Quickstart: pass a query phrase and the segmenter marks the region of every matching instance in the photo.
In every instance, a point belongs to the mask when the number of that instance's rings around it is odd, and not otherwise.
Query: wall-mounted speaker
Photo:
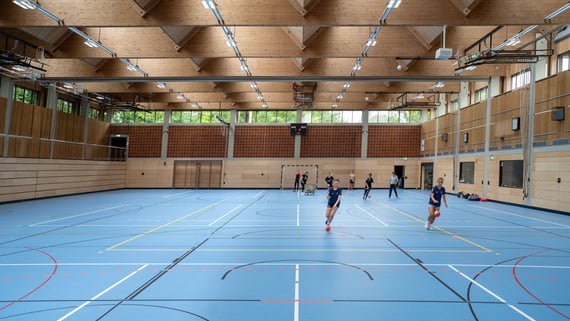
[[[565,118],[565,107],[554,107],[551,112],[551,119],[554,121],[563,121]]]

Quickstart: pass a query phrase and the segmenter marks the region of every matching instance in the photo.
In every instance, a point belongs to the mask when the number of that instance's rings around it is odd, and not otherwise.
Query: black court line
[[[118,302],[108,310],[95,320],[100,320],[106,316],[116,308],[126,301],[130,301],[132,300],[146,289],[176,266],[180,262],[191,254],[208,241],[210,239],[205,239],[200,243],[196,246],[189,250],[179,257],[173,260],[172,263],[163,269],[142,285],[122,300]]]
[[[290,262],[294,263],[299,262],[314,262],[346,266],[360,271],[367,275],[370,280],[374,280],[371,274],[366,270],[360,267],[340,262],[329,261],[317,260],[272,260],[270,261],[253,262],[234,267],[225,272],[221,279],[221,280],[225,280],[228,275],[233,271],[249,266],[263,264],[280,262]]]
[[[422,263],[421,260],[413,258],[409,253],[400,247],[390,239],[387,239],[390,243],[419,266],[426,272],[428,273],[439,282],[447,288],[464,302],[469,302],[465,298],[456,291],[449,285],[441,279],[435,275],[436,274],[423,265],[423,261]]]

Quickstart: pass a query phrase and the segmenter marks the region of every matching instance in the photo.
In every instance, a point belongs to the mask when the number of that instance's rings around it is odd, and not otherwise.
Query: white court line
[[[186,194],[191,193],[191,191],[185,191],[187,192],[182,192],[174,194],[168,194],[161,197],[163,198],[168,198],[175,197]]]
[[[54,222],[82,216],[96,213],[105,211],[122,207],[126,206],[124,205],[118,205],[120,206],[116,206],[93,211],[64,217],[56,219],[41,222],[29,225],[27,226],[32,227],[33,227],[47,223],[51,223]]]
[[[156,262],[148,263],[132,262],[128,263],[124,262],[100,262],[98,263],[58,263],[58,266],[78,266],[87,267],[110,266],[139,266],[145,264],[149,266],[163,266],[171,264],[173,262]],[[240,266],[249,264],[252,262],[180,262],[177,266]],[[380,263],[358,262],[346,262],[347,265],[378,267],[404,267],[417,266],[417,263]],[[32,267],[53,266],[53,263],[3,263],[0,267]],[[551,266],[529,265],[516,265],[517,269],[522,269],[526,268],[533,269],[561,269],[565,270],[570,269],[570,266]],[[455,267],[466,267],[485,268],[490,266],[485,264],[466,264],[456,263],[458,264],[451,264]],[[268,262],[256,264],[260,266],[287,265],[293,265],[296,263],[289,263],[285,262],[273,263]],[[331,263],[315,263],[305,262],[303,266],[338,265]],[[511,270],[515,265],[502,265],[498,266],[494,266],[494,269],[504,269]],[[449,267],[447,263],[439,264],[426,264],[427,267]]]
[[[300,205],[301,204],[297,203],[297,220],[296,224],[298,228],[300,225]]]
[[[482,206],[474,206],[474,207],[488,211],[493,211],[501,214],[514,216],[522,218],[541,222],[554,225],[561,226],[561,227],[570,228],[570,226],[545,220],[535,218],[531,217],[507,212],[484,207]]]
[[[219,221],[233,212],[244,205],[241,204],[235,207],[231,210],[222,216],[215,220],[206,226],[210,227]]]
[[[388,227],[388,224],[387,224],[370,213],[358,205],[354,205],[358,208],[365,213],[371,217],[375,220],[379,222],[385,226],[386,227]]]
[[[57,320],[57,321],[61,321],[66,319],[78,311],[103,295],[131,277],[135,274],[137,273],[148,266],[148,264],[145,264],[114,284],[101,292],[98,294],[74,309],[62,317]]]
[[[516,307],[510,304],[505,300],[479,283],[467,276],[462,272],[458,270],[453,266],[452,265],[448,265],[449,269],[450,268],[483,290],[489,294],[502,303],[503,303],[524,317],[528,320],[532,321],[536,321],[535,319],[526,314],[522,311]]]
[[[300,269],[299,264],[295,264],[295,283],[294,304],[294,321],[298,321],[299,319],[299,297],[300,299],[299,292],[299,284],[300,276],[299,278],[300,273]]]

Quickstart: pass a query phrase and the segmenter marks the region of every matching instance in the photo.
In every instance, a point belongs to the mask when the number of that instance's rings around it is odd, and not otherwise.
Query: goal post
[[[318,177],[318,165],[308,164],[301,164],[303,165],[295,164],[283,164],[281,167],[281,178],[280,189],[294,189],[295,176],[298,171],[301,175],[306,172],[308,176],[307,184],[311,184],[317,187]],[[301,188],[301,184],[299,184],[299,188]]]

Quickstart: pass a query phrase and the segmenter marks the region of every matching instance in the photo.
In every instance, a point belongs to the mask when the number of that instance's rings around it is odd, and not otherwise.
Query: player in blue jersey
[[[326,223],[325,221],[327,231],[330,230],[330,225],[334,218],[336,212],[340,205],[342,197],[342,190],[339,186],[340,184],[339,179],[334,179],[332,183],[332,187],[329,189],[327,197],[328,201],[326,211]]]
[[[447,209],[448,205],[446,199],[446,191],[443,185],[443,178],[439,177],[437,180],[437,185],[433,187],[432,192],[431,190],[428,208],[428,217],[425,223],[425,228],[432,231],[432,226],[434,222],[436,217],[437,217],[435,213],[440,211],[442,199]]]

